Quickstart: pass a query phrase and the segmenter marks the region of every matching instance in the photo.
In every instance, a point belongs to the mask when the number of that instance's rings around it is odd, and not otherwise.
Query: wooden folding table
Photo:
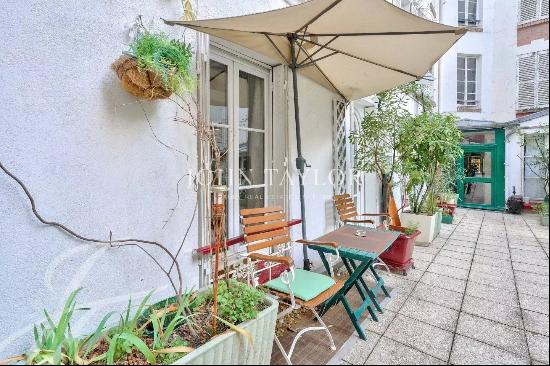
[[[375,321],[379,320],[374,309],[382,313],[382,309],[376,298],[381,289],[386,296],[390,296],[384,285],[384,281],[372,266],[378,256],[388,249],[399,236],[401,232],[368,228],[352,225],[346,225],[334,231],[319,237],[316,241],[337,243],[340,256],[349,274],[344,286],[337,295],[333,296],[325,305],[323,313],[327,311],[340,300],[349,316],[360,338],[366,340],[366,336],[358,321],[366,309]],[[316,245],[310,245],[309,248],[317,251],[328,273],[331,271],[326,254],[336,254],[334,249],[326,246]],[[347,293],[355,286],[364,302],[354,311],[346,298]],[[376,281],[375,287],[369,288],[362,276],[367,270],[371,271]]]

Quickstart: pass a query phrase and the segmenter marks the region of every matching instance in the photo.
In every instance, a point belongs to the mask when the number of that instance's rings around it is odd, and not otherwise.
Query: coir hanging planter
[[[166,99],[173,93],[168,88],[164,86],[164,82],[162,76],[153,71],[147,70],[139,67],[138,61],[135,57],[128,55],[122,55],[111,66],[120,80],[122,86],[127,92],[140,99],[150,100],[159,99]]]
[[[153,33],[144,31],[139,33],[129,46],[130,50],[122,55],[112,64],[112,68],[116,73],[121,82],[122,87],[131,94],[140,99],[151,100],[168,98],[174,93],[178,95],[192,89],[195,84],[190,68],[192,56],[192,52],[190,44],[183,41],[168,38],[164,33]]]

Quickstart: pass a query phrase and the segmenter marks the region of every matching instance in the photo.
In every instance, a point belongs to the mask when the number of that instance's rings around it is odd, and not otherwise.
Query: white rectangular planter
[[[271,360],[271,355],[275,332],[278,308],[278,302],[272,298],[266,296],[266,301],[270,306],[258,314],[257,318],[238,325],[239,327],[248,331],[254,341],[252,345],[247,338],[236,332],[230,330],[214,338],[202,346],[175,362],[174,365],[269,365]]]
[[[440,231],[441,227],[442,213],[438,211],[435,215],[430,216],[424,215],[418,215],[410,213],[404,212],[400,213],[400,218],[403,226],[407,227],[414,225],[418,225],[418,229],[422,232],[417,238],[415,244],[421,246],[428,246],[438,235]]]

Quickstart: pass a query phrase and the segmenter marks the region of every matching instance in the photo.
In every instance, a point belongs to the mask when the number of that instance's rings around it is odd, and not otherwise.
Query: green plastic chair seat
[[[307,302],[313,299],[333,286],[336,282],[331,277],[321,274],[301,269],[295,269],[295,279],[290,285],[291,288],[295,297]],[[287,294],[289,294],[289,290],[287,285],[283,283],[281,277],[266,282],[265,286],[275,291]]]

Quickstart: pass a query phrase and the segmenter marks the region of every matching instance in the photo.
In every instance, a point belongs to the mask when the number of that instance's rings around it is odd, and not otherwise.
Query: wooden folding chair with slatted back
[[[335,195],[333,199],[339,216],[340,221],[344,224],[369,224],[376,225],[372,218],[377,217],[381,217],[389,219],[390,215],[387,213],[368,213],[358,214],[355,204],[351,195],[346,193],[341,195]]]
[[[317,312],[315,308],[323,304],[335,295],[341,297],[342,304],[348,301],[339,293],[345,282],[341,280],[335,280],[331,274],[326,275],[295,268],[292,257],[292,243],[285,215],[281,207],[244,209],[240,212],[247,252],[249,275],[249,282],[256,287],[260,282],[260,278],[264,277],[263,283],[280,301],[289,306],[278,314],[279,322],[291,312],[302,307],[311,311],[317,320],[319,324],[302,330],[296,335],[288,352],[284,348],[276,336],[275,340],[287,363],[291,365],[291,358],[298,340],[305,333],[311,331],[324,331],[329,339],[332,351],[336,349],[331,333]],[[335,243],[301,240],[295,241],[304,245],[321,245],[334,247],[336,254],[330,264],[335,263],[339,257],[338,247]],[[282,272],[278,270],[282,265],[286,269]],[[276,278],[271,278],[274,273],[281,275]],[[265,274],[269,275],[269,279],[265,281]]]

